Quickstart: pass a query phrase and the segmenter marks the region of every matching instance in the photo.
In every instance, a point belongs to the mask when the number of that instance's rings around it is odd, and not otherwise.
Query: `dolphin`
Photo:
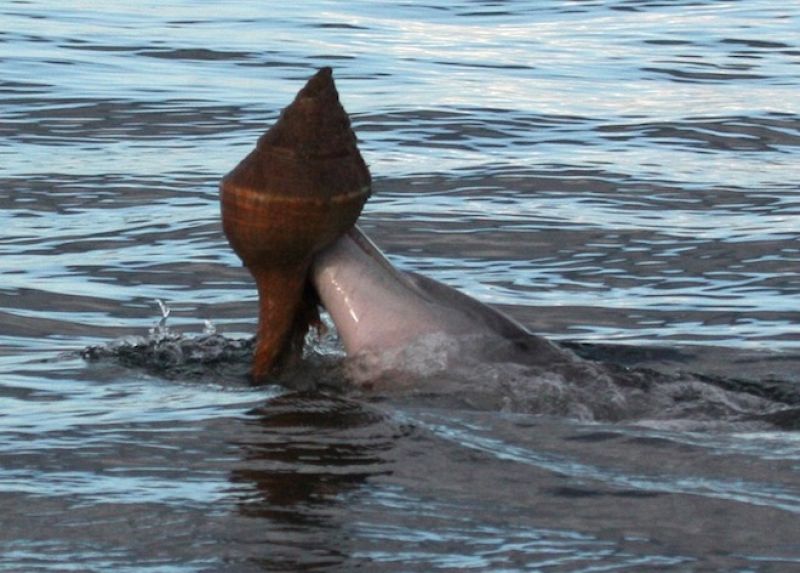
[[[533,333],[504,313],[424,275],[397,269],[357,225],[314,256],[311,268],[311,280],[320,302],[333,321],[351,364],[345,374],[358,386],[384,394],[416,396],[483,409],[562,415],[587,421],[612,421],[632,420],[657,425],[695,418],[699,410],[714,419],[692,421],[700,428],[722,417],[755,427],[777,423],[770,416],[784,414],[787,404],[740,390],[716,385],[713,379],[680,372],[674,374],[629,367],[582,357],[569,349]],[[790,416],[796,416],[796,410],[789,409]]]
[[[494,358],[521,358],[526,363],[549,365],[579,360],[572,352],[528,331],[525,327],[501,312],[455,289],[416,272],[402,271],[396,268],[358,226],[354,227],[314,257],[311,270],[312,282],[322,305],[332,318],[348,356],[357,356],[396,353],[424,342],[446,345],[451,355],[463,354],[468,347],[492,353]]]
[[[581,419],[619,419],[625,409],[625,398],[607,370],[600,364],[580,357],[572,351],[533,333],[505,314],[429,277],[395,268],[361,229],[356,226],[314,256],[311,267],[311,281],[320,303],[330,315],[346,352],[345,375],[354,385],[379,394],[399,397],[424,395],[427,399],[451,401],[473,408],[560,414]]]

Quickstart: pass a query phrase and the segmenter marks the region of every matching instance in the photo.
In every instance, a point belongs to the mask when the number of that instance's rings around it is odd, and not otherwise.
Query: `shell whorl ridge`
[[[223,229],[232,247],[256,280],[259,293],[259,324],[253,374],[257,379],[266,375],[300,344],[316,307],[305,289],[309,264],[314,253],[328,245],[354,225],[371,191],[371,176],[361,155],[347,115],[340,103],[330,68],[321,68],[305,85],[271,128],[260,137],[255,148],[221,181],[220,190]]]
[[[256,148],[222,179],[221,192],[224,230],[234,249],[248,266],[268,256],[278,261],[307,256],[325,246],[353,225],[370,193],[371,177],[357,146],[348,116],[340,103],[330,68],[322,68],[306,84],[272,127],[259,138]]]

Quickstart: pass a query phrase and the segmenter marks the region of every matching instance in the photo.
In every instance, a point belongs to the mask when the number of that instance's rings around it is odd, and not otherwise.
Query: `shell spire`
[[[260,137],[255,148],[223,179],[220,186],[223,229],[232,247],[256,280],[259,293],[259,323],[253,373],[256,379],[264,377],[276,366],[286,361],[308,328],[309,309],[316,306],[304,292],[311,257],[353,226],[370,194],[371,180],[369,171],[361,155],[347,114],[341,105],[330,68],[321,68],[305,85],[271,128]]]

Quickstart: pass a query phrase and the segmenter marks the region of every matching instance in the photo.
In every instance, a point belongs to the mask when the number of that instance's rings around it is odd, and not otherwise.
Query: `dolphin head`
[[[415,344],[424,339],[448,342],[448,347],[458,352],[463,343],[479,341],[484,348],[513,347],[541,361],[563,356],[563,350],[542,338],[534,336],[522,326],[502,313],[450,287],[420,274],[398,270],[357,226],[315,256],[311,270],[311,277],[320,301],[332,318],[346,351],[349,356],[400,350]]]

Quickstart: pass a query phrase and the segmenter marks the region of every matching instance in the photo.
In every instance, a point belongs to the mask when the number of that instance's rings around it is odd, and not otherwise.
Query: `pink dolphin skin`
[[[535,355],[535,362],[559,361],[565,359],[565,351],[542,338],[532,335],[522,326],[502,313],[450,287],[419,274],[397,270],[373,243],[358,227],[354,228],[316,256],[312,268],[312,280],[322,303],[332,318],[348,355],[391,350],[408,346],[427,335],[437,335],[459,339],[478,336],[510,342]]]

